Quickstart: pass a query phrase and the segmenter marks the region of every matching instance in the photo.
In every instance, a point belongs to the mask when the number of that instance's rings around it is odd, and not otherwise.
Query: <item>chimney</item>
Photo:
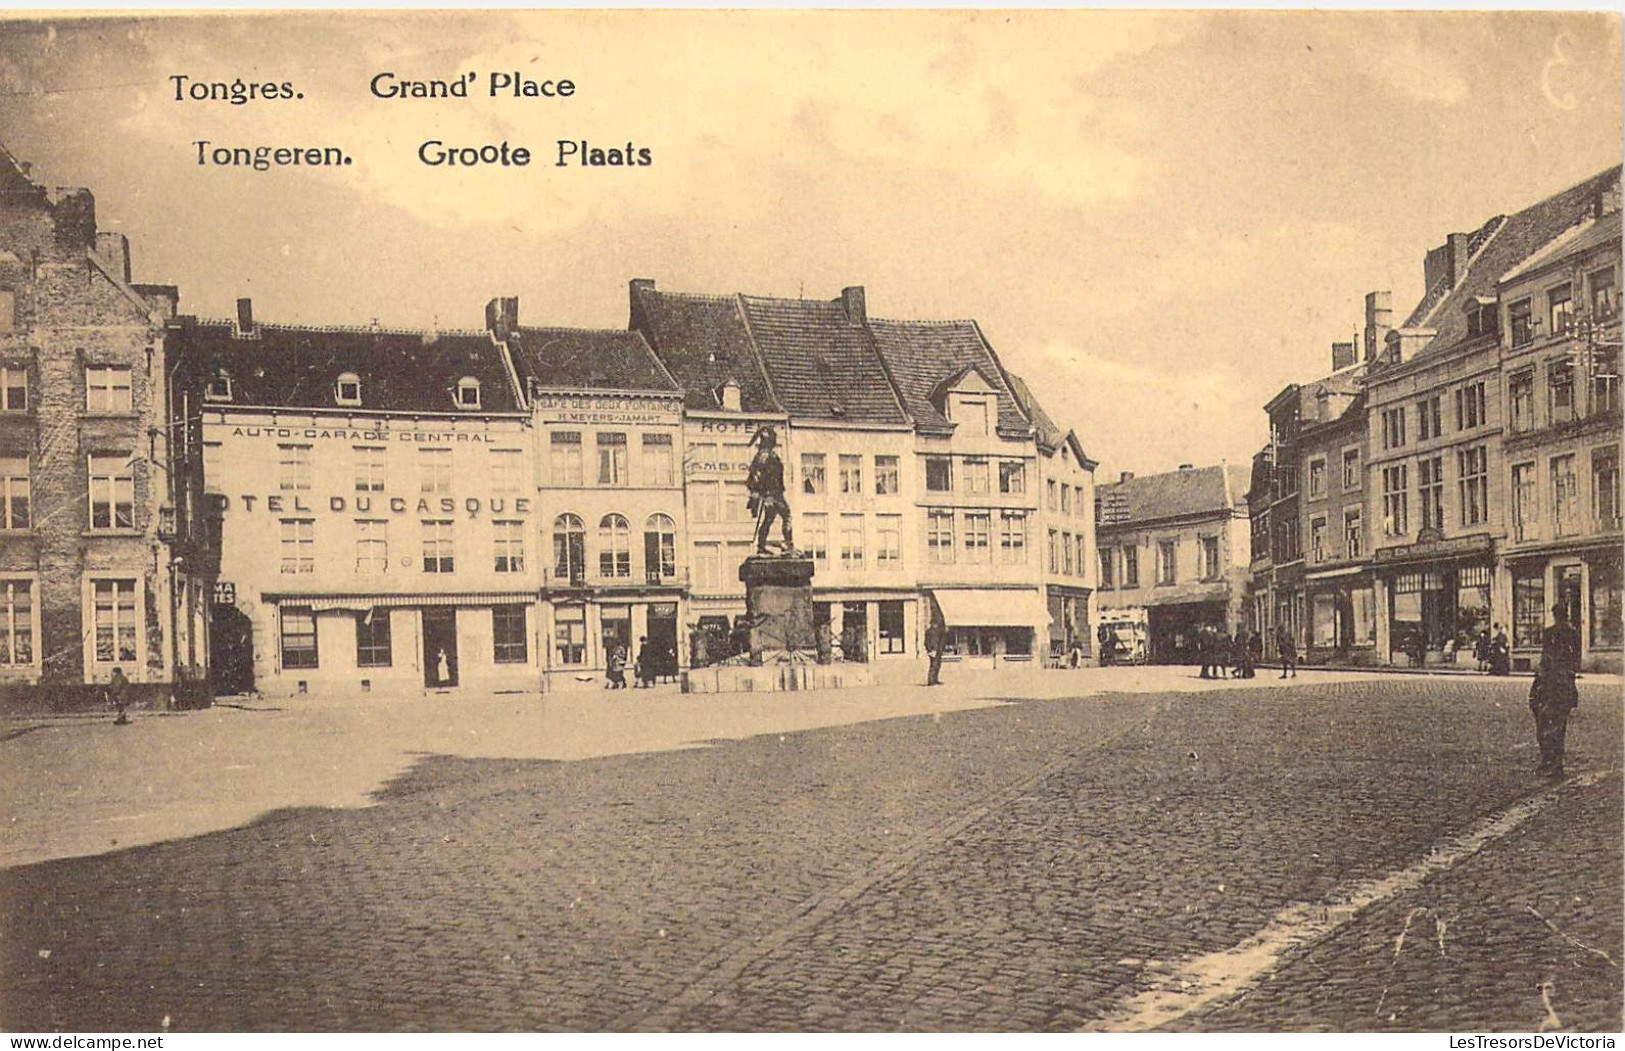
[[[1348,342],[1335,342],[1331,343],[1332,355],[1332,371],[1338,371],[1353,365],[1357,361],[1355,341]]]
[[[629,281],[629,291],[634,294],[641,291],[653,292],[656,288],[656,282],[654,279],[640,278],[636,278]]]
[[[243,297],[237,299],[237,334],[241,336],[252,335],[254,327],[251,298]]]
[[[1180,472],[1188,472],[1194,470],[1194,465],[1190,463],[1183,463],[1177,466]]]
[[[1468,249],[1470,235],[1463,233],[1450,233],[1444,245],[1427,252],[1424,262],[1425,291],[1430,291],[1442,282],[1449,288],[1455,288],[1465,275],[1469,254]]]
[[[487,304],[485,312],[487,329],[493,339],[498,342],[505,342],[518,331],[518,321],[519,301],[517,297],[503,297],[490,300]]]
[[[1372,291],[1365,296],[1365,304],[1364,361],[1373,362],[1386,346],[1388,334],[1392,327],[1392,293],[1388,291]]]
[[[866,325],[866,310],[865,291],[863,286],[852,286],[843,289],[841,295],[841,303],[848,322],[853,325]]]
[[[1128,471],[1120,471],[1119,484],[1133,480],[1135,476],[1134,472]]]
[[[109,232],[97,232],[96,237],[96,250],[99,260],[123,283],[128,284],[131,279],[130,251],[128,239],[124,234]]]
[[[727,411],[737,412],[741,410],[741,396],[740,387],[734,378],[730,378],[717,388],[716,395],[721,408]]]

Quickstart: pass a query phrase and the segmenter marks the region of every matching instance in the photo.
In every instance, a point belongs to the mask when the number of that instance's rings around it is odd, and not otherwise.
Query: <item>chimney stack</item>
[[[130,247],[127,237],[123,234],[111,232],[97,232],[96,237],[96,252],[103,264],[120,280],[127,285],[131,279]]]
[[[862,325],[866,323],[866,308],[865,291],[863,286],[853,286],[842,289],[841,302],[848,322],[853,325]]]
[[[731,377],[717,388],[717,398],[722,410],[735,412],[741,411],[741,396],[740,387],[736,380]]]
[[[496,342],[505,342],[518,331],[518,322],[519,301],[517,297],[503,297],[490,300],[486,307],[486,328]]]
[[[1357,360],[1355,341],[1335,342],[1331,343],[1332,355],[1332,371],[1338,371],[1355,364]]]
[[[1456,288],[1465,276],[1469,255],[1470,235],[1465,233],[1450,233],[1444,244],[1427,252],[1424,262],[1425,291],[1430,291],[1442,283],[1448,288]]]
[[[1368,363],[1373,361],[1384,351],[1392,325],[1392,291],[1372,291],[1365,296],[1364,360]]]
[[[236,300],[237,312],[237,325],[238,335],[247,336],[252,334],[254,330],[254,324],[251,298],[241,297]]]
[[[1119,483],[1124,483],[1134,479],[1135,475],[1134,472],[1128,471],[1120,471]]]
[[[1181,472],[1188,472],[1194,470],[1194,465],[1190,463],[1183,463],[1178,465],[1178,470]]]

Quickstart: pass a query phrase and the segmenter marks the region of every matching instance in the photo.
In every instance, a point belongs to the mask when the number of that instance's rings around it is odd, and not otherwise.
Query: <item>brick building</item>
[[[106,682],[116,668],[154,701],[192,703],[205,697],[208,656],[206,614],[211,572],[208,538],[200,520],[193,406],[171,396],[168,338],[178,295],[173,287],[132,284],[129,245],[122,235],[97,232],[94,198],[84,189],[50,190],[34,181],[26,167],[0,148],[0,504],[0,687],[24,703],[94,704],[100,694],[86,685]]]

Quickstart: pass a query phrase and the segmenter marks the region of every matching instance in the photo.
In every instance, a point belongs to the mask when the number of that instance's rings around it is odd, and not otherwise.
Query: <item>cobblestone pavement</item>
[[[1045,1030],[1087,1026],[1178,958],[1235,945],[1287,903],[1319,900],[1343,884],[1409,864],[1444,836],[1539,789],[1523,683],[1405,679],[1325,683],[1287,688],[1046,701],[753,738],[706,749],[569,761],[426,758],[367,810],[286,809],[242,828],[117,853],[13,868],[0,873],[0,1024],[11,1030],[190,1030],[471,1029]],[[1361,992],[1374,983],[1400,1029],[1533,1027],[1524,986],[1544,980],[1562,1027],[1620,1024],[1619,984],[1531,914],[1517,912],[1530,903],[1566,934],[1621,960],[1619,780],[1562,795],[1522,829],[1407,897],[1377,906],[1226,1011],[1185,1018],[1193,1028],[1373,1028],[1372,999],[1339,1005],[1321,970]],[[1611,770],[1621,761],[1618,691],[1590,688],[1569,737],[1572,770]],[[1384,957],[1410,910],[1435,903],[1447,920],[1446,949],[1462,965],[1449,994],[1421,952]]]

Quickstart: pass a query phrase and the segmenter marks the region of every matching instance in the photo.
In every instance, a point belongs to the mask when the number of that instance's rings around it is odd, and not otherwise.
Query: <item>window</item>
[[[878,602],[878,618],[879,652],[883,654],[900,654],[906,651],[904,603],[898,599]]]
[[[1609,267],[1596,271],[1589,275],[1588,282],[1591,298],[1591,311],[1594,320],[1606,320],[1617,316],[1619,309],[1619,299],[1613,268]]]
[[[1550,467],[1552,486],[1554,535],[1560,537],[1574,534],[1579,529],[1579,497],[1574,454],[1567,454],[1551,458]]]
[[[581,605],[559,605],[554,609],[554,639],[556,663],[565,666],[582,665],[585,661],[586,636],[585,607]]]
[[[643,485],[651,487],[669,487],[674,484],[675,472],[673,438],[669,433],[656,433],[641,435]]]
[[[1326,462],[1324,458],[1311,459],[1308,465],[1308,498],[1315,499],[1325,496],[1326,491]]]
[[[1310,530],[1310,541],[1309,550],[1312,561],[1318,564],[1327,561],[1329,554],[1327,543],[1327,523],[1324,517],[1317,516],[1311,519]]]
[[[1074,535],[1074,546],[1076,550],[1076,560],[1077,574],[1081,576],[1086,573],[1086,556],[1085,537],[1081,534]]]
[[[1003,494],[1023,494],[1025,490],[1025,466],[1023,462],[1018,460],[1004,460],[999,463],[999,492]]]
[[[354,462],[354,487],[357,492],[383,492],[385,484],[386,447],[356,446],[353,448]]]
[[[858,455],[841,454],[838,461],[840,488],[840,493],[857,495],[863,493],[862,474],[862,457]]]
[[[1049,511],[1053,512],[1058,510],[1058,495],[1057,482],[1053,479],[1046,480],[1046,506]]]
[[[1527,345],[1533,341],[1532,310],[1532,300],[1526,298],[1510,305],[1509,310],[1509,324],[1512,346],[1519,347]]]
[[[558,487],[581,487],[584,483],[583,448],[582,433],[574,431],[555,431],[550,433],[549,446],[549,473],[552,485]]]
[[[347,372],[340,375],[335,382],[335,400],[338,405],[345,406],[359,406],[361,402],[361,387],[358,375],[352,372]]]
[[[990,492],[990,465],[988,460],[981,458],[966,458],[962,465],[963,470],[964,490],[967,494],[984,495]]]
[[[1538,494],[1535,463],[1516,464],[1512,469],[1512,513],[1514,528],[1514,539],[1521,542],[1535,538],[1538,534]]]
[[[982,436],[990,433],[989,404],[986,399],[961,397],[956,399],[951,412],[952,420],[964,435]]]
[[[131,369],[126,366],[89,365],[85,368],[87,388],[87,408],[90,412],[103,413],[128,413],[132,411]]]
[[[1479,446],[1457,450],[1458,479],[1458,491],[1461,525],[1468,526],[1483,524],[1488,521],[1487,458],[1487,446]]]
[[[279,489],[283,491],[309,491],[312,487],[312,447],[307,444],[278,444],[279,456],[278,481]]]
[[[948,457],[932,456],[925,459],[925,474],[927,491],[936,492],[952,492],[952,480],[951,461]]]
[[[0,458],[0,529],[23,530],[31,527],[31,484],[28,457]]]
[[[1175,540],[1164,540],[1158,542],[1157,555],[1157,584],[1162,585],[1171,585],[1177,582],[1177,545]]]
[[[1072,490],[1070,486],[1063,482],[1060,486],[1060,509],[1062,514],[1070,516],[1071,512],[1072,494]]]
[[[1438,396],[1420,399],[1417,403],[1418,429],[1418,441],[1424,441],[1439,437],[1442,433],[1441,402]]]
[[[1600,530],[1617,530],[1621,528],[1621,495],[1620,450],[1618,445],[1592,449],[1592,474],[1593,506],[1596,527]]]
[[[801,457],[802,491],[804,495],[823,495],[826,491],[825,454],[803,453]]]
[[[458,380],[455,399],[458,407],[464,409],[479,409],[481,405],[481,396],[480,383],[477,379],[470,377],[464,377]]]
[[[1355,559],[1363,557],[1363,532],[1362,511],[1358,508],[1344,510],[1344,535],[1346,558]]]
[[[875,495],[894,495],[900,493],[900,462],[898,456],[875,456]]]
[[[392,663],[391,613],[388,607],[374,607],[364,612],[356,612],[356,667],[389,667]]]
[[[1550,326],[1549,331],[1553,336],[1570,332],[1573,325],[1573,312],[1572,289],[1570,284],[1565,283],[1549,290],[1547,294]]]
[[[489,485],[492,493],[517,493],[523,491],[521,474],[522,460],[521,449],[491,449],[490,453],[489,472]]]
[[[955,525],[953,511],[933,510],[927,514],[927,547],[929,561],[936,564],[950,564],[955,561],[954,544]]]
[[[1360,452],[1358,448],[1353,448],[1342,451],[1342,488],[1346,491],[1351,491],[1360,488],[1361,481],[1360,474]]]
[[[1001,515],[1000,546],[1000,560],[1002,564],[1011,565],[1026,564],[1027,517],[1023,511],[1003,511]]]
[[[553,526],[554,578],[578,584],[584,580],[585,571],[584,538],[584,524],[578,516],[566,513],[556,517]]]
[[[1508,376],[1509,427],[1514,432],[1527,432],[1535,426],[1534,409],[1534,375],[1532,370],[1525,370]]]
[[[524,548],[524,525],[523,521],[492,520],[494,548],[494,571],[498,573],[522,573],[525,567]]]
[[[16,324],[16,292],[11,289],[0,289],[0,331],[10,331],[14,329]]]
[[[1122,548],[1122,586],[1126,588],[1139,588],[1138,557],[1138,546],[1130,545]]]
[[[843,515],[840,522],[841,534],[841,561],[843,569],[862,570],[865,561],[864,546],[864,521],[862,515]]]
[[[92,582],[94,645],[95,662],[100,664],[127,663],[137,660],[138,638],[137,582],[133,579],[97,579]],[[311,648],[314,654],[314,631],[313,626]]]
[[[1521,648],[1540,647],[1546,612],[1545,591],[1545,579],[1543,569],[1530,572],[1516,572],[1513,578],[1512,595],[1513,646]]]
[[[806,514],[803,519],[805,524],[804,538],[808,555],[818,562],[826,562],[828,558],[829,525],[827,513]]]
[[[34,664],[34,599],[33,582],[28,579],[0,579],[0,667],[24,667]]]
[[[687,488],[689,499],[691,517],[694,522],[709,523],[719,521],[721,482],[690,482]]]
[[[900,568],[902,563],[901,550],[902,518],[897,515],[879,515],[877,519],[877,539],[875,560],[877,568],[885,570]]]
[[[1455,392],[1456,424],[1458,430],[1475,428],[1487,422],[1486,409],[1486,385],[1482,380],[1462,387]]]
[[[1620,411],[1620,348],[1597,345],[1590,348],[1591,383],[1590,390],[1590,414],[1597,415]]]
[[[1418,480],[1419,504],[1421,515],[1421,528],[1432,528],[1439,529],[1443,527],[1443,507],[1442,456],[1418,460]]]
[[[619,514],[610,514],[602,517],[598,529],[599,557],[599,575],[608,578],[630,578],[630,533],[628,520]]]
[[[965,561],[969,564],[985,564],[991,560],[991,518],[988,512],[973,512],[964,514],[964,528],[963,532],[965,553]]]
[[[430,449],[419,449],[420,492],[434,494],[449,494],[452,490],[452,451],[448,449]]]
[[[1624,641],[1625,627],[1622,623],[1621,567],[1617,560],[1592,561],[1589,571],[1590,607],[1589,611],[1590,645],[1594,648],[1619,648]]]
[[[526,607],[521,604],[504,604],[492,606],[493,642],[493,661],[499,664],[523,664],[528,662],[528,641]]]
[[[721,545],[719,541],[694,544],[695,574],[695,588],[702,591],[713,590],[720,585]]]
[[[1572,422],[1576,417],[1573,365],[1567,359],[1549,364],[1547,373],[1549,420],[1550,424],[1557,425]]]
[[[1383,535],[1391,538],[1409,535],[1408,520],[1407,465],[1400,464],[1383,468]]]
[[[726,481],[721,484],[723,520],[733,522],[749,522],[754,519],[749,510],[749,491],[745,481]]]
[[[1103,590],[1114,588],[1114,548],[1101,548],[1099,554],[1099,587]]]
[[[356,542],[355,571],[359,573],[386,573],[389,565],[387,538],[388,521],[384,520],[355,520]]]
[[[1402,407],[1383,411],[1381,415],[1382,425],[1382,443],[1384,449],[1403,447],[1406,443],[1405,411]]]
[[[425,520],[421,522],[422,536],[422,564],[424,573],[453,573],[454,569],[453,523],[449,520]]]
[[[92,455],[89,459],[89,483],[91,522],[91,529],[125,529],[134,527],[133,511],[134,483],[133,465],[126,454],[104,456]]]
[[[1060,542],[1062,550],[1062,572],[1066,575],[1073,575],[1075,570],[1074,549],[1072,542],[1072,534],[1063,531],[1060,536]]]
[[[676,576],[675,522],[670,516],[657,513],[649,516],[646,520],[644,530],[644,552],[646,576],[650,583],[657,583]]]
[[[1220,542],[1217,536],[1200,537],[1201,577],[1205,580],[1215,580],[1221,575],[1222,571],[1220,552]]]
[[[1047,542],[1047,560],[1048,572],[1052,574],[1058,574],[1060,569],[1059,544],[1058,530],[1050,529],[1048,533]]]
[[[232,381],[229,373],[222,369],[209,378],[205,386],[204,393],[205,402],[229,402],[232,398]]]
[[[314,521],[309,519],[281,519],[280,524],[280,572],[284,574],[312,574],[314,570]]]
[[[13,365],[0,365],[0,411],[13,412],[25,412],[28,408],[28,394],[27,371],[25,366]]]
[[[624,486],[628,484],[627,443],[625,434],[620,432],[601,432],[596,435],[596,444],[598,455],[598,484],[602,486]]]

